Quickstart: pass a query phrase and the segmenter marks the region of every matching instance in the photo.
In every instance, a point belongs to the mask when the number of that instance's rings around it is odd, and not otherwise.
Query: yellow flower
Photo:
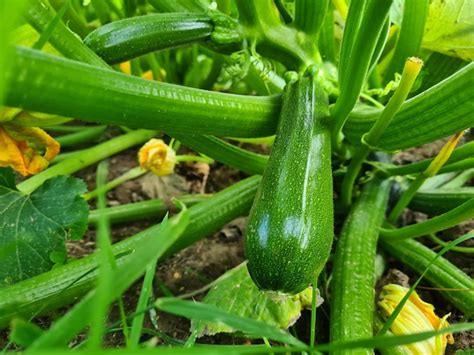
[[[391,330],[395,335],[403,335],[436,330],[449,326],[447,319],[450,314],[445,315],[444,317],[440,318],[435,314],[433,305],[425,302],[420,298],[416,292],[413,292],[392,325]],[[411,354],[418,354],[423,355],[425,354],[440,355],[444,354],[447,343],[453,344],[454,340],[451,333],[447,333],[429,339],[424,341],[402,346]],[[378,304],[382,310],[383,315],[388,318],[408,291],[408,289],[395,284],[389,284],[384,287],[380,296],[381,300]]]
[[[141,148],[138,154],[138,159],[141,167],[154,173],[155,175],[160,176],[168,175],[173,173],[176,162],[176,156],[174,150],[167,145],[160,139],[151,139]]]
[[[54,139],[41,129],[36,127],[22,127],[11,124],[0,125],[0,167],[10,167],[19,173],[24,176],[35,174],[43,170],[48,166],[50,161],[55,158],[59,152],[60,146]],[[42,156],[40,151],[45,151]]]

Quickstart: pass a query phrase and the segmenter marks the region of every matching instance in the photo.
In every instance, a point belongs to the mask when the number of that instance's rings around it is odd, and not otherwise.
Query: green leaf
[[[15,179],[15,175],[12,169],[8,167],[1,167],[0,170],[0,186],[8,188],[12,190],[16,190]]]
[[[448,55],[458,57],[468,61],[474,60],[474,2],[471,0],[453,0],[449,1],[441,0],[432,0],[430,4],[429,13],[425,29],[422,46],[428,49]]]
[[[26,347],[32,344],[38,337],[42,335],[43,331],[40,327],[35,324],[29,322],[22,319],[17,319],[12,320],[11,326],[11,330],[9,338],[13,342],[19,345]]]
[[[166,312],[192,319],[198,319],[204,321],[220,322],[232,328],[247,334],[258,337],[265,337],[269,339],[296,346],[305,346],[303,342],[282,330],[259,321],[238,316],[229,313],[211,305],[189,301],[182,300],[175,298],[160,298],[155,302],[155,306],[159,309]]]
[[[88,204],[79,196],[87,190],[86,185],[81,180],[71,177],[61,176],[46,181],[39,189],[30,195],[24,194],[15,190],[10,187],[0,186],[0,218],[1,222],[0,227],[0,260],[2,260],[0,271],[0,286],[11,284],[50,270],[59,255],[66,254],[65,240],[69,238],[74,239],[81,238],[87,229]]]
[[[242,264],[237,267],[227,272],[217,280],[215,285],[209,292],[203,300],[203,303],[214,306],[231,314],[260,321],[272,326],[285,329],[294,324],[300,316],[302,309],[311,307],[312,293],[311,287],[296,295],[281,295],[271,294],[262,291],[257,288],[251,279],[247,269],[246,264]],[[219,323],[193,320],[191,326],[193,330],[197,331],[197,336],[212,335],[219,333],[230,333],[235,331],[235,329],[223,323]]]

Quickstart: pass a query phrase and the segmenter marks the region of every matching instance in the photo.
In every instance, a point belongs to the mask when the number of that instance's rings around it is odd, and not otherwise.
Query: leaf
[[[471,0],[432,0],[430,4],[429,15],[426,24],[422,47],[448,55],[458,57],[468,61],[474,60],[474,2]]]
[[[242,264],[237,267],[227,272],[216,281],[216,285],[212,288],[203,300],[203,303],[214,306],[231,314],[260,321],[272,326],[285,329],[294,324],[300,316],[302,309],[311,307],[312,293],[311,287],[296,295],[277,295],[262,291],[257,288],[251,279],[247,269],[246,264]],[[197,336],[212,335],[219,333],[229,333],[237,331],[227,324],[193,320],[191,326],[193,330],[197,331]]]
[[[202,303],[193,302],[169,297],[171,298],[159,298],[155,303],[155,307],[163,311],[191,319],[199,319],[205,321],[215,321],[223,323],[235,329],[256,337],[263,337],[283,343],[298,346],[306,346],[303,342],[286,332],[282,330],[259,321],[234,315],[220,309],[214,306]]]
[[[60,176],[46,181],[41,187],[29,196],[5,186],[0,186],[0,248],[0,286],[11,284],[50,270],[54,263],[58,262],[58,255],[66,255],[65,241],[69,238],[78,240],[85,232],[87,227],[88,207],[86,202],[80,195],[86,191],[86,185],[79,179],[64,176]]]
[[[0,186],[2,186],[8,188],[12,190],[16,190],[15,179],[15,175],[13,171],[10,167],[1,167],[0,170]]]

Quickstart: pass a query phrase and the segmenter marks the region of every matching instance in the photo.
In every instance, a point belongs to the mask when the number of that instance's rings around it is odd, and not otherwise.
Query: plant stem
[[[418,190],[428,178],[435,176],[449,158],[457,144],[463,135],[463,131],[451,137],[449,141],[445,144],[439,153],[426,169],[426,170],[418,175],[416,179],[402,195],[388,216],[388,222],[394,223],[412,199]]]
[[[417,224],[407,226],[397,229],[389,229],[381,228],[380,233],[381,237],[389,241],[395,241],[427,235],[452,227],[469,219],[474,218],[474,198],[471,199],[450,211]]]
[[[473,254],[474,252],[474,247],[473,247],[454,246],[449,249],[452,251],[462,253]],[[430,234],[429,237],[431,240],[442,247],[445,247],[449,245],[449,243],[444,241],[436,236],[435,234]],[[471,237],[474,238],[474,232]]]
[[[126,204],[107,208],[102,211],[94,210],[90,211],[88,220],[90,227],[93,227],[101,214],[106,215],[111,224],[129,222],[153,218],[153,219],[158,220],[163,217],[164,217],[167,212],[174,209],[174,205],[161,199],[153,199],[144,201]],[[212,195],[206,194],[198,194],[196,195],[186,195],[175,197],[180,201],[189,207],[206,200],[213,196]]]
[[[146,141],[156,135],[156,131],[142,130],[137,130],[117,137],[88,149],[86,149],[70,157],[34,176],[18,184],[17,187],[21,192],[30,193],[40,186],[46,180],[59,175],[66,175],[74,173],[86,167],[126,149]]]
[[[357,177],[361,169],[362,165],[371,149],[377,145],[383,133],[408,96],[419,73],[423,63],[420,59],[412,57],[407,59],[399,86],[383,111],[370,130],[362,138],[363,145],[359,147],[351,161],[343,180],[341,196],[342,204],[346,207],[350,206],[352,198],[353,187]]]
[[[474,168],[470,168],[470,169],[464,171],[448,182],[442,185],[442,189],[454,189],[462,187],[465,183],[474,178]]]
[[[55,138],[62,147],[68,147],[77,145],[89,142],[97,139],[102,136],[106,129],[106,125],[100,126],[87,128],[81,131],[77,131],[77,132],[61,136]]]
[[[87,193],[82,196],[85,200],[89,200],[93,199],[97,197],[101,194],[105,193],[126,182],[132,180],[145,174],[148,171],[138,166],[129,170],[120,176],[113,180],[106,183],[92,191]]]
[[[295,17],[294,24],[297,29],[302,31],[309,35],[313,36],[317,36],[324,21],[324,19],[330,0],[320,0],[316,1],[312,0],[296,0],[295,7]]]

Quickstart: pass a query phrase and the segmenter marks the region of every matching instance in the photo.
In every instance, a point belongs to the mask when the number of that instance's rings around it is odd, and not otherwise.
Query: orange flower
[[[160,139],[151,139],[141,148],[138,155],[138,159],[141,167],[154,173],[155,175],[160,176],[168,175],[173,173],[176,162],[176,156],[174,150],[166,144]]]
[[[50,161],[56,157],[60,149],[60,145],[54,139],[41,129],[36,127],[22,127],[11,124],[6,124],[0,127],[0,167],[10,167],[19,173],[24,176],[35,174],[43,170],[48,166]],[[40,151],[45,151],[42,156]]]

